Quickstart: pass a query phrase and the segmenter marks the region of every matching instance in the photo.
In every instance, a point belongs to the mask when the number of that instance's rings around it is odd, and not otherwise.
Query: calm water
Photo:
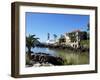
[[[44,48],[40,48],[36,47],[31,50],[34,52],[38,52],[36,53],[41,52],[50,54],[54,56],[59,56],[63,58],[64,59],[65,59],[70,62],[71,61],[73,61],[74,64],[89,64],[89,52],[80,52],[82,53],[73,51],[66,49],[65,50],[59,49],[54,49]]]

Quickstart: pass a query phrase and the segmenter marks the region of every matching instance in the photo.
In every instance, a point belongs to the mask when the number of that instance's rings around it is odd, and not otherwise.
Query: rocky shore
[[[60,57],[56,56],[53,56],[49,54],[45,53],[44,53],[38,52],[40,53],[31,53],[31,58],[29,66],[27,63],[28,68],[30,66],[40,67],[38,66],[50,66],[59,65],[63,65],[64,60]]]

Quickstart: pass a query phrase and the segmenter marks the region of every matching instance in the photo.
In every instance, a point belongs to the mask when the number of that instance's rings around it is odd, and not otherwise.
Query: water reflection
[[[56,51],[52,50],[48,48],[42,48],[36,47],[32,49],[32,51],[37,53],[40,52],[49,54],[55,56],[57,55]]]

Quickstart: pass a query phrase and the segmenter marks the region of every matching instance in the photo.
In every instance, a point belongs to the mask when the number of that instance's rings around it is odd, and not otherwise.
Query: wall
[[[0,5],[0,80],[18,80],[16,79],[11,77],[10,75],[11,59],[10,61],[11,57],[11,47],[10,49],[11,45],[11,2],[16,1],[14,0],[1,0]],[[100,59],[100,54],[98,54],[98,63],[99,70],[97,74],[88,74],[72,75],[67,75],[61,76],[55,77],[57,76],[50,77],[46,77],[32,78],[28,78],[24,79],[26,78],[18,79],[19,80],[43,80],[41,79],[46,80],[100,80],[100,61],[99,63]],[[49,3],[64,4],[73,4],[82,5],[86,5],[93,6],[91,5],[98,6],[99,12],[98,10],[98,14],[100,14],[100,8],[99,3],[100,5],[100,0],[15,0],[18,1],[28,1],[32,2],[30,1],[37,2]],[[98,20],[100,21],[100,16],[98,16]],[[100,41],[100,37],[98,37],[98,41]],[[100,27],[98,27],[98,33],[99,31],[99,29]],[[99,22],[98,26],[100,25],[100,24]],[[98,53],[100,52],[100,51],[99,49]],[[100,45],[98,46],[99,48],[100,46]],[[99,45],[99,42],[98,43]]]

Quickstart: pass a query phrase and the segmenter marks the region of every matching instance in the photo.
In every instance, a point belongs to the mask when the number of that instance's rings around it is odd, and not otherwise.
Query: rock
[[[49,56],[48,57],[48,62],[54,65],[62,65],[64,61],[63,59],[59,57]]]
[[[39,64],[40,64],[44,65],[42,64],[47,65],[49,65],[45,63],[49,63],[53,65],[62,65],[64,61],[61,57],[60,57],[49,55],[45,53],[39,53],[41,52],[32,54],[32,61],[34,61],[33,65],[36,63],[40,63],[37,65],[39,66]]]
[[[55,66],[53,64],[49,63],[42,63],[41,66]]]
[[[35,62],[34,67],[40,67],[42,65],[40,63],[36,63]]]

